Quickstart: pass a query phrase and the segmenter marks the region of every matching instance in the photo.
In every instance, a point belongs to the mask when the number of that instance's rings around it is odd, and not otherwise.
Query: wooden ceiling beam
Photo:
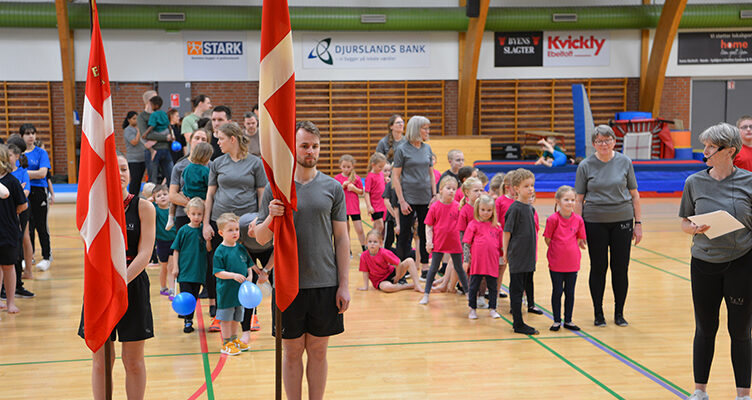
[[[472,135],[473,131],[474,113],[476,97],[475,95],[477,83],[477,73],[480,51],[490,3],[490,0],[476,0],[480,2],[480,12],[478,17],[470,18],[467,31],[459,34],[458,99],[457,132],[458,135]],[[461,1],[459,5],[464,5],[465,1]]]
[[[68,16],[68,0],[56,0],[57,25],[59,37],[61,58],[64,102],[65,135],[68,183],[77,183],[76,146],[75,128],[74,124],[75,94],[74,47],[73,32],[70,28]]]

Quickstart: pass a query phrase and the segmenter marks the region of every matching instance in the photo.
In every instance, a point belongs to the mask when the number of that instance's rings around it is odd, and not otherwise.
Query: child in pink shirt
[[[367,241],[367,250],[362,253],[360,259],[359,271],[363,272],[363,286],[358,288],[358,290],[368,291],[368,281],[370,280],[374,288],[388,293],[395,292],[407,289],[413,289],[418,292],[424,291],[419,282],[419,273],[413,259],[408,257],[404,261],[400,262],[399,258],[392,252],[382,247],[381,232],[374,229],[369,232],[366,237]],[[405,276],[406,272],[410,273],[413,283],[409,284],[398,283]]]
[[[340,163],[341,173],[334,178],[341,183],[345,196],[347,216],[352,220],[352,224],[361,245],[362,251],[366,250],[365,241],[365,237],[361,221],[360,208],[360,201],[359,196],[364,193],[363,186],[361,179],[355,172],[354,168],[355,160],[351,155],[345,154],[340,159]],[[348,232],[348,236],[350,229],[349,224],[347,224]]]
[[[450,176],[446,176],[439,182],[439,201],[434,202],[430,207],[425,219],[426,229],[426,249],[431,254],[431,266],[427,274],[423,298],[418,303],[427,304],[434,279],[438,270],[444,254],[450,254],[454,268],[460,280],[463,290],[467,293],[468,289],[467,276],[463,269],[461,260],[462,250],[458,232],[456,228],[456,222],[459,216],[459,204],[453,200],[457,187],[457,180]]]
[[[573,212],[575,203],[575,192],[572,187],[564,185],[559,188],[555,195],[555,212],[547,220],[543,235],[548,246],[547,256],[553,288],[552,299],[552,312],[554,319],[554,323],[549,329],[553,331],[559,331],[561,324],[560,312],[562,292],[565,294],[564,328],[575,331],[580,330],[578,326],[572,323],[572,317],[574,301],[574,293],[577,276],[580,266],[581,255],[580,248],[585,249],[586,235],[583,218]]]
[[[382,171],[386,164],[386,158],[383,154],[376,152],[371,156],[370,163],[371,168],[366,178],[365,189],[365,200],[367,209],[370,214],[373,222],[373,228],[380,232],[384,233],[384,219],[386,207],[382,196],[384,192],[386,183]]]
[[[501,255],[503,234],[495,216],[495,206],[493,198],[487,195],[481,195],[474,208],[474,218],[467,227],[463,240],[463,247],[469,250],[471,255],[470,276],[470,290],[468,297],[470,312],[467,318],[476,319],[477,297],[481,283],[484,279],[489,290],[489,314],[491,318],[501,318],[496,310],[497,296],[497,284],[499,260]]]

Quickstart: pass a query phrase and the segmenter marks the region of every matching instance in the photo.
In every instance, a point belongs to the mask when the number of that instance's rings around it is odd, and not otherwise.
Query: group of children
[[[500,318],[497,308],[497,299],[508,297],[500,289],[504,271],[509,268],[509,293],[514,332],[530,335],[539,334],[538,330],[526,324],[522,314],[523,296],[527,299],[528,313],[541,315],[542,311],[535,307],[533,277],[536,267],[539,220],[533,204],[535,199],[535,175],[527,169],[521,169],[498,174],[491,179],[486,193],[483,180],[477,178],[471,167],[456,168],[451,175],[448,170],[438,182],[438,200],[431,203],[426,219],[426,243],[421,243],[431,255],[431,264],[425,276],[425,284],[421,285],[415,260],[409,257],[401,261],[383,242],[381,206],[399,220],[383,189],[387,178],[382,172],[388,165],[382,155],[376,152],[370,161],[370,171],[364,187],[354,172],[354,157],[344,155],[339,162],[343,173],[337,176],[346,193],[347,209],[363,249],[359,269],[363,274],[363,286],[358,290],[368,290],[368,280],[377,289],[388,292],[410,289],[423,293],[419,303],[428,305],[430,292],[439,288],[453,289],[458,280],[468,300],[470,319],[478,319],[477,308],[489,307],[490,318]],[[572,320],[576,279],[580,267],[581,249],[585,248],[585,231],[583,219],[574,212],[575,192],[571,186],[562,186],[556,191],[554,213],[547,218],[543,236],[548,247],[547,256],[553,289],[552,300],[553,324],[549,329],[557,332],[561,327],[575,331],[580,329]],[[374,228],[364,237],[360,216],[359,195],[365,194],[368,211],[374,222]],[[447,272],[440,279],[436,279],[446,255],[451,260],[452,268],[442,267]],[[565,298],[563,324],[561,318],[561,295]],[[407,272],[414,283],[406,283]],[[450,163],[456,151],[449,153]]]

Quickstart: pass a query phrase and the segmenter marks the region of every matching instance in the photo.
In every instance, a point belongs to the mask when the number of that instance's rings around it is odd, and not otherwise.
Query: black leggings
[[[489,309],[492,310],[496,309],[498,296],[497,285],[497,278],[489,275],[470,275],[470,289],[468,297],[469,307],[473,309],[477,309],[477,297],[482,280],[485,278],[486,283],[489,293]]]
[[[39,239],[42,250],[43,259],[50,260],[51,256],[50,239],[47,221],[48,205],[47,188],[36,186],[32,186],[28,198],[31,211],[31,216],[29,224],[29,232],[33,249],[35,245],[35,231],[39,235]]]
[[[611,279],[615,302],[614,315],[622,316],[628,289],[628,270],[633,232],[633,224],[631,220],[617,222],[605,223],[585,222],[586,233],[591,266],[589,281],[590,292],[596,317],[603,317],[603,300],[607,271],[609,267],[609,248],[610,250],[610,259]]]
[[[180,292],[185,292],[189,293],[193,295],[196,300],[198,297],[201,285],[200,283],[190,282],[179,282]],[[194,312],[189,313],[191,314],[179,316],[187,320],[193,320]]]
[[[218,232],[218,228],[215,221],[210,221],[210,225],[214,232],[214,234],[211,240],[211,251],[207,253],[208,259],[208,266],[206,276],[206,284],[207,294],[209,299],[216,299],[216,278],[213,273],[213,259],[214,253],[217,247],[222,243],[223,239]]]
[[[24,236],[23,233],[28,225],[30,214],[30,210],[27,209],[20,213],[19,216],[20,225],[22,234],[19,243],[19,256],[17,260],[15,265],[16,279],[16,289],[20,289],[23,288],[24,282],[23,284],[22,275],[23,267],[22,262],[24,259],[23,240]],[[32,268],[32,265],[27,265],[26,268]]]
[[[259,262],[262,268],[266,268],[273,253],[273,247],[266,250],[254,251],[249,250],[249,254],[254,263]],[[251,331],[252,316],[257,312],[255,308],[244,308],[244,315],[241,323],[242,332]],[[252,283],[257,283],[259,276],[254,270],[252,273]],[[269,276],[270,283],[273,283],[271,276]]]
[[[565,296],[565,302],[564,321],[568,323],[572,323],[572,318],[574,302],[574,295],[577,276],[578,272],[562,272],[550,271],[550,274],[553,288],[551,300],[552,306],[552,313],[554,318],[554,322],[559,323],[561,322],[561,299],[563,293]]]
[[[400,260],[404,261],[409,255],[412,245],[414,221],[417,215],[418,221],[418,234],[420,242],[419,248],[420,258],[420,264],[427,264],[429,261],[429,254],[425,248],[426,238],[426,233],[425,220],[428,210],[428,205],[417,205],[409,204],[413,211],[407,215],[402,214],[401,210],[399,211],[400,225],[400,232],[397,237],[397,252]],[[465,289],[467,289],[465,284]]]
[[[134,195],[134,196],[138,195],[141,189],[141,184],[146,168],[145,162],[128,162],[129,169],[131,178],[129,184],[128,189],[129,193]]]
[[[442,260],[445,253],[437,252],[432,252],[431,265],[426,277],[424,293],[426,294],[430,294],[433,282]],[[465,293],[469,293],[468,280],[467,275],[462,266],[462,253],[448,253],[451,257],[454,268],[457,273],[460,282]],[[453,288],[447,288],[450,290]]]
[[[752,250],[742,257],[727,263],[709,263],[693,257],[691,261],[691,284],[696,326],[693,347],[693,365],[695,382],[699,384],[707,384],[715,347],[715,339],[719,324],[719,310],[721,301],[725,299],[728,317],[727,326],[731,341],[731,358],[737,388],[749,388],[752,374],[752,344],[750,333],[752,326],[752,273]]]
[[[514,327],[520,327],[524,322],[522,316],[522,312],[521,308],[522,304],[522,295],[524,290],[527,293],[528,299],[532,296],[532,291],[533,271],[530,272],[510,273],[510,279],[509,294],[511,309],[513,316],[513,323]],[[533,307],[535,304],[528,300],[528,307]]]
[[[395,236],[394,229],[395,225],[395,221],[391,220],[386,220],[384,226],[384,249],[392,249],[392,245],[394,244]]]

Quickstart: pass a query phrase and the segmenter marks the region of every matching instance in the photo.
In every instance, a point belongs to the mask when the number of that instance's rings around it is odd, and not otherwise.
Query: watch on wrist
[[[643,223],[640,221],[635,221],[634,224],[637,225],[639,224],[640,225]]]

